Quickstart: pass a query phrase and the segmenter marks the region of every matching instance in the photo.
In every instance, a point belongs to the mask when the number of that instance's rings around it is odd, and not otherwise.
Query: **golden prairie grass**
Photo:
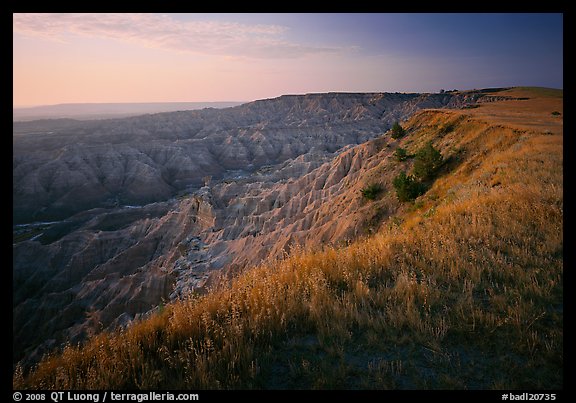
[[[71,346],[44,359],[37,367],[25,373],[18,367],[13,376],[13,388],[67,389],[198,388],[208,389],[233,388],[531,388],[536,389],[563,388],[563,249],[562,136],[517,130],[449,112],[422,112],[407,124],[409,135],[399,143],[412,152],[429,139],[453,162],[418,201],[421,208],[402,207],[397,216],[404,222],[400,225],[382,225],[378,234],[343,247],[326,247],[321,250],[296,249],[288,258],[248,270],[226,285],[205,295],[166,305],[163,311],[120,332],[96,334],[82,347]]]

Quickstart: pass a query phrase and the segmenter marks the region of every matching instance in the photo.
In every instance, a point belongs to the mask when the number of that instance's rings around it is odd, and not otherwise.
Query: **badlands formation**
[[[165,113],[112,120],[80,121],[65,119],[14,123],[13,191],[14,219],[13,263],[14,361],[36,362],[43,353],[65,342],[75,343],[100,330],[124,326],[171,299],[184,298],[191,292],[206,292],[210,286],[250,265],[257,265],[264,260],[280,258],[298,245],[314,246],[344,243],[371,232],[374,224],[393,214],[399,205],[389,188],[377,210],[362,198],[360,189],[386,175],[396,174],[386,162],[393,157],[394,140],[384,135],[394,122],[404,120],[422,108],[461,108],[499,98],[480,91],[433,94],[371,93],[355,94],[334,93],[286,96],[253,102],[231,108]]]

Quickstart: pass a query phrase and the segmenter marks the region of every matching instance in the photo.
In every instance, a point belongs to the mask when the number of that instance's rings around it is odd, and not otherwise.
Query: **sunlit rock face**
[[[142,204],[166,199],[185,188],[202,186],[204,177],[222,178],[229,170],[254,171],[263,166],[277,164],[311,151],[331,153],[349,144],[359,144],[384,132],[396,121],[405,118],[418,109],[451,106],[466,102],[465,96],[444,94],[353,94],[332,93],[282,97],[254,102],[231,108],[154,114],[122,119],[92,121],[54,120],[14,123],[13,194],[13,215],[16,223],[60,219],[90,208]]]
[[[203,292],[222,274],[230,274],[266,259],[279,257],[298,244],[314,245],[347,241],[362,233],[366,209],[358,195],[366,177],[390,156],[378,140],[368,141],[384,134],[395,121],[402,121],[420,108],[458,107],[476,100],[473,95],[451,94],[327,94],[279,97],[225,109],[166,113],[103,121],[54,120],[14,124],[13,195],[15,224],[48,221],[18,228],[18,233],[31,234],[13,245],[14,360],[36,361],[45,351],[66,341],[77,342],[102,329],[124,326],[168,300],[184,297],[191,292]]]

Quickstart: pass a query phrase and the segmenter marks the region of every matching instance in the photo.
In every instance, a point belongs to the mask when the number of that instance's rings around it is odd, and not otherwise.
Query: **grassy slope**
[[[489,123],[473,111],[423,111],[407,123],[408,135],[398,143],[413,153],[430,138],[448,161],[441,175],[416,203],[405,205],[371,237],[343,248],[325,248],[321,251],[296,251],[288,259],[245,272],[228,287],[181,303],[168,305],[158,314],[119,333],[95,335],[83,348],[69,347],[62,353],[47,358],[30,374],[14,373],[14,388],[348,388],[532,388],[536,389],[563,388],[563,253],[562,135],[520,129],[504,121],[494,124],[497,105],[492,105]],[[404,164],[408,170],[412,161],[399,163],[389,160],[385,164]]]

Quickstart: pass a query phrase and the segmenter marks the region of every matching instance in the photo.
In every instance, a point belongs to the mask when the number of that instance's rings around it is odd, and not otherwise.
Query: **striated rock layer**
[[[51,222],[17,225],[14,232],[13,265],[14,359],[33,363],[45,352],[65,341],[78,342],[93,332],[126,324],[158,306],[163,300],[184,297],[191,292],[203,292],[219,277],[271,258],[279,258],[297,244],[309,246],[345,242],[368,232],[372,218],[392,214],[398,206],[389,188],[377,211],[361,197],[360,190],[377,178],[392,174],[386,164],[392,153],[394,141],[380,137],[395,121],[402,120],[421,108],[460,107],[480,99],[480,93],[448,94],[337,94],[289,96],[255,102],[228,109],[168,113],[97,122],[53,121],[14,124],[14,218],[17,223],[43,219]]]
[[[121,119],[93,121],[53,120],[14,123],[13,150],[13,216],[16,223],[62,219],[90,208],[142,204],[168,199],[180,190],[201,186],[206,176],[221,178],[231,169],[252,172],[262,166],[280,163],[311,151],[333,152],[349,144],[360,144],[383,133],[396,121],[405,118],[418,109],[461,105],[475,99],[479,94],[353,94],[331,93],[299,96],[283,96],[275,99],[258,101],[231,108],[165,113]]]

